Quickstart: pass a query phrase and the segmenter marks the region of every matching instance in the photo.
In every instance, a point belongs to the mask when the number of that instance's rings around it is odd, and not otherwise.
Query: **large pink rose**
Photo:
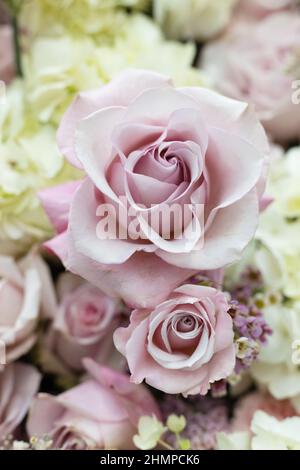
[[[54,369],[56,364],[57,372],[70,369],[72,371],[81,371],[83,367],[82,362],[83,357],[90,357],[101,363],[114,360],[115,358],[112,334],[120,322],[121,305],[116,300],[103,294],[98,288],[70,273],[64,273],[59,277],[57,289],[59,298],[58,307],[46,336],[42,342],[42,348],[48,351],[48,360],[45,365]]]
[[[69,270],[86,278],[110,295],[120,296],[129,304],[145,307],[156,304],[192,274],[200,270],[220,268],[238,259],[253,236],[257,225],[260,198],[264,189],[265,157],[268,147],[265,134],[248,104],[227,99],[207,89],[195,88],[176,89],[167,77],[144,71],[132,71],[124,73],[108,85],[97,90],[79,95],[64,116],[58,134],[59,147],[72,163],[84,169],[87,175],[83,182],[48,190],[40,194],[43,204],[59,235],[47,245],[60,256]],[[125,231],[125,236],[113,233],[105,233],[99,212],[109,204],[117,211],[110,219],[112,226]],[[178,212],[172,217],[168,228],[154,218],[161,212],[176,206]],[[176,216],[188,209],[182,220]],[[131,215],[123,217],[126,206]]]
[[[36,328],[39,317],[42,312],[46,315],[50,315],[50,311],[53,312],[56,306],[54,290],[51,281],[47,266],[39,256],[30,254],[25,258],[16,263],[12,258],[4,256],[0,256],[0,341],[5,347],[5,359],[7,363],[14,361],[29,351],[35,343],[37,339],[37,333]]]
[[[78,386],[67,391],[60,395],[56,396],[41,393],[34,402],[28,418],[27,427],[28,434],[40,437],[47,435],[53,440],[53,447],[65,450],[86,449],[130,449],[134,447],[132,439],[137,430],[137,425],[140,417],[146,415],[159,417],[159,410],[152,396],[144,387],[131,384],[128,376],[117,373],[112,370],[100,367],[91,360],[85,360],[85,364],[92,377]]]
[[[9,25],[0,25],[0,81],[2,80],[7,84],[13,78],[15,71],[14,61],[13,44],[13,38],[12,31]]]
[[[266,129],[276,141],[286,141],[300,137],[300,106],[293,103],[292,98],[293,90],[292,85],[296,77],[296,67],[299,62],[300,36],[300,16],[291,12],[284,12],[271,15],[260,21],[252,23],[238,22],[232,27],[227,36],[206,46],[204,50],[201,65],[211,78],[217,90],[228,96],[254,104],[259,117]]]
[[[159,305],[152,311],[147,309],[136,310],[131,314],[130,325],[126,328],[120,328],[115,332],[114,339],[117,348],[127,359],[133,382],[140,383],[145,379],[148,384],[167,393],[198,394],[205,395],[213,382],[226,378],[232,373],[235,365],[235,348],[233,342],[233,327],[232,320],[228,312],[229,307],[226,294],[210,287],[191,285],[184,285],[174,291],[168,300]]]
[[[14,432],[25,416],[30,406],[31,402],[39,387],[40,379],[40,375],[36,369],[32,366],[20,363],[14,363],[7,366],[0,374],[0,440],[4,439]]]

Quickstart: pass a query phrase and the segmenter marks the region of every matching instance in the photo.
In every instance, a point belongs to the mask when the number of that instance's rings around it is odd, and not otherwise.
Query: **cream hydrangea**
[[[287,418],[281,421],[280,421],[273,417],[262,411],[256,411],[253,417],[251,425],[251,432],[240,432],[231,434],[219,433],[217,437],[218,447],[219,450],[300,450],[300,417]]]
[[[74,171],[70,170],[59,153],[55,143],[55,129],[49,125],[40,126],[33,118],[25,101],[24,84],[16,80],[7,90],[6,99],[1,101],[0,141],[0,253],[16,255],[23,252],[35,242],[48,238],[52,232],[51,226],[39,203],[37,191],[42,188],[65,180],[75,176]]]
[[[168,36],[174,39],[194,39],[201,40],[211,38],[221,31],[227,24],[237,0],[184,0],[154,0],[154,17],[161,26]]]
[[[38,35],[42,34],[47,35],[59,35],[66,31],[77,34],[80,33],[92,35],[107,41],[122,27],[122,23],[126,20],[126,13],[125,8],[142,9],[146,8],[150,4],[149,0],[26,0],[23,7],[21,21],[29,32],[33,35]]]
[[[261,350],[258,361],[254,362],[251,370],[252,375],[259,385],[267,387],[270,393],[278,400],[290,398],[295,408],[300,412],[300,374],[299,363],[296,359],[295,350],[295,344],[300,338],[300,302],[293,302],[293,303],[285,305],[279,303],[264,309],[265,319],[271,327],[273,332],[268,341],[268,344]]]
[[[282,286],[283,293],[290,299],[300,300],[300,220],[300,147],[296,147],[291,150],[283,157],[273,162],[270,175],[267,191],[274,199],[270,207],[262,214],[259,227],[257,234],[257,239],[262,241],[269,250],[277,258],[278,262],[281,266]]]
[[[229,273],[231,278],[237,276],[245,264],[254,264],[259,268],[269,289],[274,290],[280,290],[289,299],[296,301],[300,300],[300,224],[300,146],[290,150],[286,155],[278,153],[277,157],[272,161],[266,193],[274,200],[269,207],[261,214],[255,242],[249,247],[245,253],[243,260],[231,269]]]
[[[233,268],[229,274],[229,279],[236,277],[246,263],[256,265],[262,273],[267,290],[276,294],[273,298],[273,304],[266,306],[263,310],[266,320],[273,330],[266,346],[262,349],[258,359],[252,366],[252,375],[258,384],[268,388],[269,392],[277,399],[290,398],[300,413],[300,372],[297,345],[300,338],[300,195],[300,147],[291,150],[284,156],[279,156],[272,161],[267,191],[274,199],[273,203],[262,213],[255,241],[245,254],[243,261]]]
[[[39,37],[34,40],[24,61],[28,88],[28,96],[31,104],[41,122],[47,122],[51,121],[58,124],[62,114],[77,92],[97,87],[108,82],[126,68],[146,68],[170,75],[178,85],[200,85],[204,83],[199,71],[191,67],[196,50],[192,44],[182,44],[170,41],[165,41],[159,28],[148,18],[142,15],[136,14],[127,17],[113,44],[102,44],[98,45],[89,36],[75,36],[65,35],[57,37]]]

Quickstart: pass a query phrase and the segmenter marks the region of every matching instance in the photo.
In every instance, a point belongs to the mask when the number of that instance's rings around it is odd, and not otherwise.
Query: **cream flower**
[[[279,157],[272,160],[267,190],[267,194],[274,198],[273,203],[261,214],[260,221],[256,236],[256,240],[246,252],[243,261],[229,271],[227,276],[231,280],[237,276],[245,264],[255,265],[262,273],[267,290],[276,294],[272,304],[263,309],[266,320],[273,331],[266,346],[262,349],[258,359],[252,366],[252,375],[258,384],[268,388],[269,392],[277,399],[290,398],[300,413],[300,370],[297,361],[299,352],[295,349],[300,339],[300,223],[300,147],[291,150],[283,157]]]
[[[167,428],[163,426],[163,424],[153,415],[152,417],[148,416],[143,416],[139,419],[138,428],[138,433],[133,437],[133,441],[135,445],[138,449],[145,450],[152,449],[156,447],[162,435],[166,432]]]
[[[24,98],[24,88],[22,82],[16,82],[8,88],[0,123],[1,128],[0,147],[1,158],[0,163],[0,253],[16,255],[23,252],[36,242],[51,237],[52,230],[47,218],[39,203],[37,192],[44,187],[64,181],[71,176],[71,172],[66,165],[56,146],[55,139],[55,129],[48,125],[41,127],[32,117]]]
[[[296,341],[300,339],[300,302],[296,302],[291,306],[276,305],[265,308],[264,313],[266,320],[273,330],[266,347],[262,348],[258,361],[252,365],[252,374],[256,381],[260,384],[267,387],[271,394],[278,400],[290,398],[295,408],[300,412],[300,371],[298,366],[294,360],[294,351],[293,346]]]
[[[252,436],[246,432],[229,434],[221,433],[218,436],[218,449],[221,450],[300,450],[300,418],[298,417],[287,418],[281,421],[279,421],[275,418],[262,411],[257,411],[253,417],[251,425]]]
[[[62,114],[70,102],[79,91],[95,88],[107,83],[125,69],[130,68],[141,68],[153,70],[167,74],[172,77],[177,85],[203,85],[204,81],[199,71],[191,67],[196,50],[192,44],[181,44],[170,41],[165,41],[159,28],[147,17],[138,14],[126,17],[112,44],[98,44],[89,37],[71,36],[65,35],[57,37],[39,37],[32,43],[28,54],[25,58],[25,66],[29,99],[41,122],[53,121],[58,124]]]
[[[126,18],[125,8],[142,9],[149,5],[149,0],[44,0],[27,0],[24,4],[22,14],[22,23],[31,34],[36,35],[42,34],[46,35],[53,34],[60,34],[64,31],[68,31],[77,34],[79,33],[90,34],[108,41],[121,27]]]
[[[235,4],[238,0],[185,0],[183,3],[182,0],[154,0],[154,16],[169,37],[176,39],[206,39],[216,35],[225,27],[229,20]]]
[[[272,203],[261,215],[258,229],[256,235],[256,240],[245,253],[242,262],[232,268],[229,274],[229,278],[236,277],[240,272],[244,265],[254,264],[262,272],[266,286],[273,291],[280,290],[287,297],[296,301],[300,300],[300,239],[299,235],[300,231],[300,147],[296,147],[288,152],[285,156],[279,156],[272,161],[266,193],[273,199]]]
[[[274,198],[274,201],[268,209],[262,214],[259,227],[257,233],[257,239],[261,241],[276,258],[281,267],[282,285],[282,290],[286,296],[293,299],[300,300],[300,239],[299,235],[300,231],[300,147],[296,147],[288,152],[284,157],[276,160],[272,163],[267,193]]]

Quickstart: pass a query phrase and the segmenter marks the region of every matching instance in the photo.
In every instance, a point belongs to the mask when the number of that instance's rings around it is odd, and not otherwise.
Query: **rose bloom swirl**
[[[57,236],[46,244],[59,256],[70,271],[85,278],[110,295],[120,297],[131,306],[146,308],[153,306],[166,299],[170,292],[199,270],[213,270],[238,260],[255,233],[264,189],[267,164],[268,145],[265,133],[251,107],[245,103],[229,99],[207,89],[197,88],[175,88],[169,78],[152,72],[131,70],[123,73],[109,84],[98,89],[78,95],[63,117],[58,133],[59,148],[72,164],[84,170],[87,177],[82,181],[41,192],[42,203],[57,232]],[[141,233],[140,239],[132,236],[129,223],[127,239],[99,233],[98,207],[108,203],[119,210],[125,199],[129,209],[135,213],[135,222]],[[175,217],[171,219],[171,236],[165,233],[163,225],[149,222],[149,217],[161,208],[173,204],[182,209],[187,205],[191,208],[189,217],[182,223]],[[193,207],[203,206],[203,213],[199,214]],[[115,225],[121,226],[124,220],[114,220]]]
[[[148,384],[167,393],[197,394],[205,395],[208,391],[211,383],[228,377],[233,371],[235,364],[235,347],[233,341],[233,329],[232,320],[228,312],[229,308],[227,294],[210,287],[191,285],[184,285],[174,291],[168,299],[152,310],[146,309],[138,309],[133,312],[130,319],[130,325],[126,328],[118,328],[114,335],[115,346],[125,355],[127,359],[133,382],[140,383],[145,379]]]

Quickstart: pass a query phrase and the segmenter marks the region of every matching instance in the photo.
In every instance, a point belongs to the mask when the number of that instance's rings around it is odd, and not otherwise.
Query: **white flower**
[[[273,417],[261,411],[257,411],[254,415],[251,426],[251,429],[254,435],[252,439],[251,446],[252,450],[300,450],[300,418],[296,417],[288,418],[282,421],[279,421]]]
[[[261,350],[260,355],[251,368],[252,375],[258,384],[268,388],[269,392],[277,399],[290,398],[295,408],[300,412],[300,372],[298,364],[299,358],[300,320],[300,187],[300,147],[291,150],[284,156],[279,156],[272,160],[267,190],[267,194],[274,197],[274,201],[261,215],[260,221],[256,236],[256,240],[245,253],[244,259],[228,272],[229,281],[236,280],[245,265],[254,265],[261,271],[267,291],[274,292],[273,301],[263,309],[266,321],[273,330],[273,334],[269,337],[268,342]]]
[[[228,433],[223,432],[217,434],[217,450],[250,450],[250,435],[248,432],[244,432]]]
[[[252,375],[259,384],[266,386],[272,395],[277,399],[281,399],[290,398],[296,409],[300,410],[299,406],[300,390],[300,370],[293,360],[293,348],[294,341],[300,339],[300,302],[296,302],[289,306],[279,305],[270,306],[263,310],[267,323],[271,326],[273,333],[269,338],[267,345],[262,348],[258,359],[253,365],[251,369]]]
[[[292,363],[297,366],[299,366],[300,364],[300,340],[298,339],[293,341],[292,346],[293,353],[292,354]]]
[[[234,6],[238,0],[183,0],[154,0],[154,17],[162,27],[169,37],[176,39],[207,39],[217,34],[225,27],[229,20]]]
[[[30,448],[30,444],[26,442],[22,441],[20,441],[14,440],[12,446],[12,450],[28,450]]]
[[[229,434],[221,433],[217,436],[218,448],[220,450],[300,450],[300,417],[287,418],[281,421],[280,421],[273,417],[262,411],[256,411],[253,417],[251,425],[251,430],[252,434],[246,432]]]

